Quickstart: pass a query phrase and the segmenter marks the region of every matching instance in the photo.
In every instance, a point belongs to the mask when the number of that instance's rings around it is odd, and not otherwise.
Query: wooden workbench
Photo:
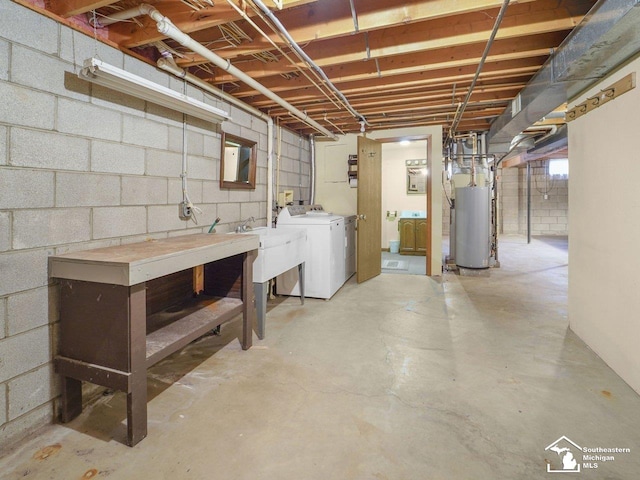
[[[228,235],[198,234],[84,251],[50,257],[50,275],[60,279],[60,348],[55,360],[56,371],[62,375],[62,422],[68,422],[82,412],[81,382],[85,381],[127,392],[127,442],[132,447],[147,435],[147,397],[146,372],[149,367],[211,330],[242,313],[243,317],[242,349],[251,347],[255,305],[252,288],[252,264],[257,254],[258,237],[253,235]]]

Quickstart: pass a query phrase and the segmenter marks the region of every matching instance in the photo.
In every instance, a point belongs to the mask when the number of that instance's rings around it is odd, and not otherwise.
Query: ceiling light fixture
[[[203,120],[220,123],[231,118],[227,112],[212,106],[136,75],[103,62],[95,58],[85,60],[82,70],[77,74],[79,78],[156,104]]]

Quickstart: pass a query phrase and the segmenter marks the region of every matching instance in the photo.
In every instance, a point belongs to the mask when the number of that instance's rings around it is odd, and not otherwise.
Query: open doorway
[[[428,139],[396,140],[382,143],[382,253],[382,273],[420,275],[426,275],[427,267],[427,181]]]

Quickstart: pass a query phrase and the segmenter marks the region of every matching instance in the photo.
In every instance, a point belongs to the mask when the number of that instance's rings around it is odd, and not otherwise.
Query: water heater
[[[490,256],[490,206],[489,187],[483,186],[468,186],[455,188],[455,205],[456,209],[455,220],[455,260],[458,267],[471,268],[488,268]]]

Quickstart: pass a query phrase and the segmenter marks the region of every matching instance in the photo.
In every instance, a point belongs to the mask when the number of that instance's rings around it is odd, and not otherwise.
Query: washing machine
[[[277,218],[277,227],[298,228],[305,229],[307,236],[305,263],[305,297],[328,299],[332,297],[335,293],[345,282],[345,220],[343,216],[335,215],[325,211],[319,204],[311,206],[289,206],[282,209]],[[297,270],[293,269],[277,277],[277,293],[283,295],[300,296],[300,289]]]

